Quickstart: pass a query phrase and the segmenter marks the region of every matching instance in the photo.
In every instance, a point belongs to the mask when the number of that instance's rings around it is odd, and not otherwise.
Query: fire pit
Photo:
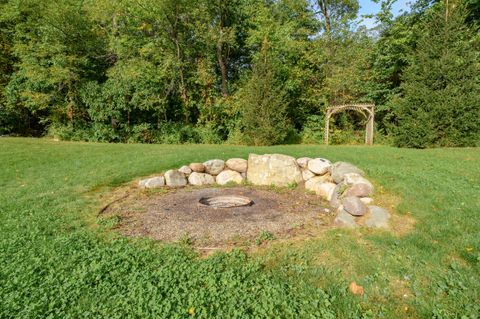
[[[203,197],[198,201],[202,205],[209,206],[215,208],[228,208],[246,206],[250,206],[255,203],[249,198],[244,196],[239,196],[231,195],[229,196],[219,196],[207,197]]]

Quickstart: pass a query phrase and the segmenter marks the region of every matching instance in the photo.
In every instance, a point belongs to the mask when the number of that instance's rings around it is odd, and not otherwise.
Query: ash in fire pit
[[[136,193],[124,200],[115,202],[103,213],[120,217],[120,223],[117,227],[118,232],[128,236],[145,237],[165,241],[176,241],[181,240],[187,235],[197,246],[222,247],[233,243],[254,240],[261,232],[266,231],[270,232],[278,238],[292,235],[294,231],[308,225],[315,226],[321,226],[330,224],[329,217],[325,215],[325,203],[315,195],[305,193],[303,189],[297,190],[284,189],[279,190],[257,187],[234,187],[232,188],[193,188],[171,189],[166,192],[150,194]]]
[[[202,197],[199,201],[200,204],[208,206],[215,208],[226,208],[246,206],[250,206],[254,204],[250,198],[243,196],[239,196],[231,195],[229,196],[222,196],[206,197]]]

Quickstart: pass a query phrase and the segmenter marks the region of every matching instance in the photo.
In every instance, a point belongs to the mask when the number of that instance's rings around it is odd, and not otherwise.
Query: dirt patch
[[[187,187],[179,189],[172,189],[159,193],[151,193],[135,189],[131,190],[130,196],[116,201],[110,205],[101,214],[105,216],[118,216],[120,221],[115,228],[123,235],[137,237],[148,237],[156,240],[167,241],[191,241],[196,246],[223,247],[238,244],[252,243],[261,234],[272,234],[276,237],[290,237],[307,227],[321,227],[330,224],[331,217],[324,209],[329,206],[315,195],[308,194],[302,189],[276,189],[245,187],[217,188],[195,188]],[[228,208],[215,208],[198,203],[200,199],[213,196],[227,196],[234,195],[249,197],[254,205]]]

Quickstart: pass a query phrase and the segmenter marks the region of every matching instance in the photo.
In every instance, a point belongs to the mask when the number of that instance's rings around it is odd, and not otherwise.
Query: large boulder
[[[216,180],[217,184],[221,185],[225,185],[229,183],[234,183],[239,184],[243,182],[243,178],[241,174],[241,173],[238,172],[233,170],[225,170],[216,176]]]
[[[188,181],[191,185],[198,186],[206,185],[215,184],[215,178],[211,175],[204,173],[193,172],[188,176]]]
[[[184,174],[177,170],[169,170],[164,174],[166,185],[169,186],[174,187],[178,187],[187,185],[187,180]]]
[[[223,160],[219,159],[213,159],[203,163],[203,164],[205,167],[205,172],[212,175],[218,175],[225,167],[225,163]]]
[[[325,159],[321,158],[316,158],[309,161],[307,166],[309,170],[318,175],[323,175],[330,171],[331,166],[331,162]]]
[[[255,185],[267,185],[286,186],[290,184],[299,183],[303,182],[302,173],[295,159],[290,156],[278,154],[268,154],[262,155],[250,154],[248,160],[247,180]]]
[[[299,158],[296,160],[298,165],[302,168],[307,168],[308,162],[312,159],[308,157],[301,157],[303,158]]]
[[[306,190],[315,192],[314,188],[317,187],[314,185],[321,184],[326,182],[330,182],[329,176],[325,175],[321,176],[315,176],[309,179],[305,182],[305,188]]]
[[[189,163],[189,168],[194,172],[201,173],[205,172],[205,166],[201,163],[191,163],[190,165]]]
[[[367,212],[367,208],[366,206],[358,197],[350,196],[351,197],[346,197],[342,200],[342,204],[345,211],[354,216],[363,216]]]
[[[343,181],[345,175],[351,173],[355,173],[360,175],[364,175],[364,172],[352,164],[344,162],[337,162],[331,166],[331,174],[333,179],[337,184]]]
[[[229,169],[240,173],[246,173],[247,169],[247,160],[239,158],[232,158],[228,160],[227,160],[225,164]]]
[[[389,212],[386,210],[380,207],[376,206],[368,206],[368,210],[369,210],[368,216],[365,222],[365,225],[372,228],[387,228],[389,227],[389,223],[388,223],[391,216]]]

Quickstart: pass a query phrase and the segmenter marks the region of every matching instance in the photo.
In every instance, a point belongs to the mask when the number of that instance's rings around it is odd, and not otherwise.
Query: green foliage
[[[240,93],[241,113],[241,123],[243,130],[243,138],[248,144],[259,145],[269,145],[278,144],[284,141],[287,132],[288,122],[286,114],[287,106],[285,98],[285,90],[276,78],[271,61],[271,57],[268,52],[268,40],[265,39],[262,50],[262,54],[256,62],[251,75],[246,82]]]
[[[425,18],[421,26],[422,31],[417,42],[416,49],[413,53],[410,64],[404,74],[404,81],[401,86],[402,93],[395,110],[397,125],[394,130],[396,145],[403,146],[421,148],[433,146],[472,146],[480,144],[480,66],[479,62],[480,56],[479,43],[474,41],[472,32],[464,24],[465,15],[462,6],[451,11],[449,17],[445,19],[443,7],[439,5],[433,8]]]
[[[275,237],[271,232],[264,230],[257,236],[257,237],[255,241],[256,245],[260,245],[266,242],[271,241],[275,239]]]

